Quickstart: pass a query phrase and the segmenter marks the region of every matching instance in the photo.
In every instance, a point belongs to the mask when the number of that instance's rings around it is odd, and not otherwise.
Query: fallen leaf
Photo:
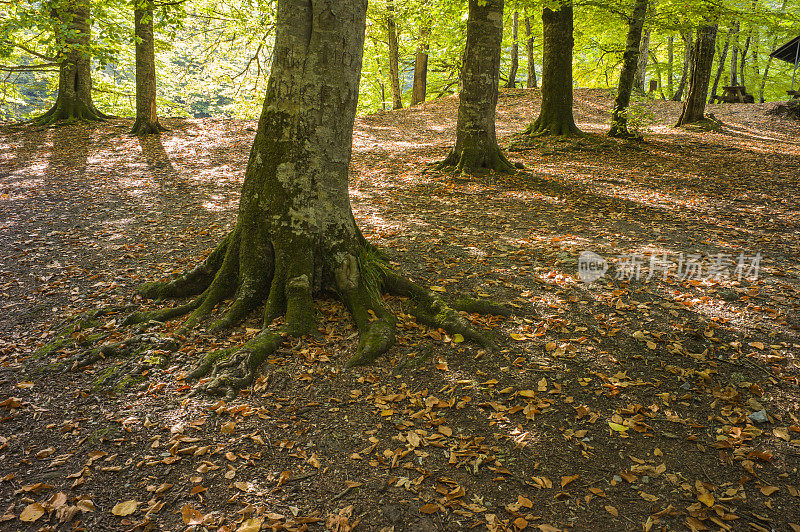
[[[135,512],[138,506],[138,501],[134,500],[129,500],[116,504],[112,509],[112,514],[119,516],[126,516],[130,515]]]
[[[26,522],[33,522],[37,520],[43,516],[45,512],[44,507],[39,503],[32,503],[25,507],[22,511],[19,517],[20,520]]]

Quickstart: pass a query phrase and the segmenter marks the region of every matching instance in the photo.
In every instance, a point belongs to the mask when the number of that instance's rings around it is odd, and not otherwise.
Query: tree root
[[[164,354],[174,352],[179,347],[177,341],[172,338],[145,333],[132,336],[124,341],[104,344],[97,348],[89,349],[78,355],[73,362],[71,370],[78,371],[107,358],[133,358],[143,355],[143,359],[138,361],[137,372],[141,373],[144,369],[158,365],[163,365],[166,361]]]
[[[239,347],[220,350],[207,354],[187,376],[187,380],[196,380],[206,376],[210,377],[209,381],[200,383],[190,394],[194,395],[201,393],[224,396],[228,399],[233,399],[239,391],[253,383],[255,379],[256,371],[270,354],[274,353],[283,341],[285,333],[274,331],[264,330],[255,337],[249,340]]]
[[[513,173],[518,169],[525,168],[520,162],[516,164],[509,161],[497,144],[484,149],[474,148],[463,148],[458,151],[453,147],[444,160],[434,165],[434,170],[439,171],[454,169],[459,173],[467,173],[479,170],[492,170],[499,173]]]
[[[495,350],[496,346],[491,340],[474,329],[457,311],[452,308],[442,299],[432,292],[393,272],[389,272],[386,278],[385,286],[388,292],[395,295],[409,297],[417,304],[411,312],[419,321],[426,325],[442,329],[451,334],[461,334],[464,338],[472,341],[488,349]],[[496,307],[498,312],[501,307]]]

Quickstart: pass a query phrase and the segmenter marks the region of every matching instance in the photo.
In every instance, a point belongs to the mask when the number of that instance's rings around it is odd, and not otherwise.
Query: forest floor
[[[164,367],[151,370],[136,385],[98,384],[120,360],[108,359],[82,371],[69,372],[69,362],[98,331],[125,338],[114,314],[50,352],[41,352],[64,320],[82,310],[130,302],[138,284],[192,267],[230,229],[256,123],[224,119],[165,119],[170,132],[141,139],[127,136],[128,118],[48,129],[0,127],[0,502],[0,530],[395,530],[800,530],[800,140],[800,123],[767,116],[768,105],[710,105],[724,126],[717,133],[672,128],[681,104],[657,101],[646,104],[653,118],[641,143],[604,137],[611,101],[606,91],[576,90],[576,119],[586,138],[527,142],[516,134],[538,115],[538,92],[506,89],[499,98],[498,131],[504,151],[526,168],[513,175],[453,175],[429,170],[453,142],[457,98],[447,98],[410,109],[361,117],[355,128],[351,194],[355,214],[367,237],[386,250],[394,264],[446,298],[466,294],[492,298],[515,310],[513,317],[470,315],[475,326],[494,335],[501,347],[493,353],[415,323],[404,300],[386,298],[399,317],[398,344],[374,366],[344,370],[356,344],[356,330],[341,303],[319,300],[320,338],[293,340],[268,360],[257,383],[230,403],[190,394],[184,375],[202,352],[240,343],[259,329],[257,316],[222,337],[196,330]],[[587,284],[579,279],[580,252],[591,252],[604,277]],[[156,327],[162,335],[174,334],[180,320]]]

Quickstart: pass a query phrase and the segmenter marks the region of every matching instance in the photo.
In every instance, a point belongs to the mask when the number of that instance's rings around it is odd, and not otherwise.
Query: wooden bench
[[[746,92],[746,88],[743,86],[724,86],[722,96],[715,97],[716,100],[722,103],[754,103],[754,97]]]
[[[800,98],[800,91],[790,90],[788,92],[787,90],[787,95],[791,96],[793,98],[791,99],[796,99]]]

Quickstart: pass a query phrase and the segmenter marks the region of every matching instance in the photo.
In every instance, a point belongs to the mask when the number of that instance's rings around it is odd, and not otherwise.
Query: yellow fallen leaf
[[[19,517],[20,520],[26,522],[34,522],[40,518],[44,515],[45,511],[44,507],[39,503],[32,503],[25,507],[21,513]]]
[[[546,378],[543,377],[540,381],[537,382],[537,387],[538,391],[547,391],[547,382]]]
[[[453,432],[451,428],[447,426],[441,426],[441,424],[438,428],[438,432],[448,437],[452,436]]]
[[[262,519],[258,518],[251,518],[244,521],[236,531],[237,532],[257,532],[261,530],[262,523]]]
[[[715,500],[712,494],[708,491],[704,491],[698,496],[698,500],[704,504],[708,507],[710,507],[714,505]]]
[[[192,506],[187,504],[181,510],[181,514],[184,524],[191,526],[192,525],[201,525],[204,521],[204,515]]]
[[[604,507],[607,512],[615,517],[619,516],[618,515],[618,511],[615,507],[608,505],[607,505]]]
[[[574,474],[576,475],[566,476],[562,476],[561,481],[561,486],[562,488],[579,478],[579,474]]]
[[[226,423],[221,426],[220,432],[223,434],[231,434],[235,432],[235,428],[236,424],[235,421],[231,421],[227,423]]]
[[[446,290],[444,287],[438,286],[431,286],[430,289],[431,291],[440,292],[446,292]]]
[[[116,504],[112,509],[112,514],[119,516],[127,516],[133,514],[136,510],[138,506],[138,501],[134,500],[129,500]]]
[[[464,339],[463,335],[457,333],[453,335],[452,340],[453,343],[463,343],[465,339]]]
[[[628,430],[630,428],[623,425],[610,421],[609,420],[608,424],[611,429],[618,432],[624,432]]]
[[[520,396],[528,398],[532,398],[536,397],[536,392],[532,390],[520,390],[518,393]]]
[[[764,486],[760,488],[761,493],[765,495],[765,496],[769,496],[778,491],[779,491],[779,487],[773,486]]]
[[[526,337],[524,335],[517,333],[513,333],[509,336],[513,339],[518,341],[522,341],[526,340]]]

